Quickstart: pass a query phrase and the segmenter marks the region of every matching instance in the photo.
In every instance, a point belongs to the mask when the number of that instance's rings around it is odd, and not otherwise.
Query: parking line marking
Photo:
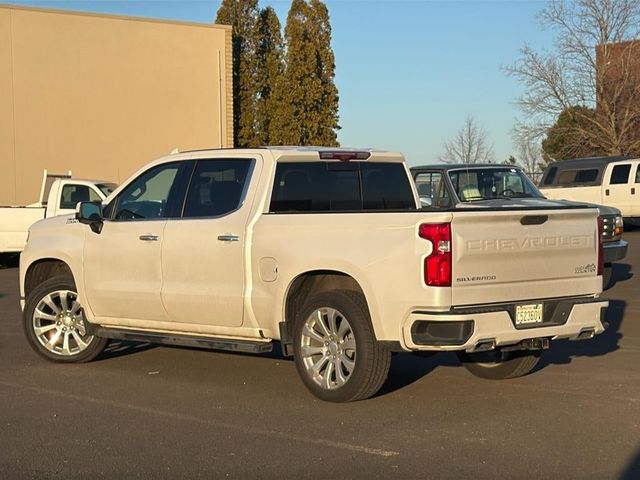
[[[140,412],[182,421],[187,421],[226,429],[239,431],[246,434],[278,437],[290,441],[312,444],[365,454],[386,457],[398,456],[400,452],[369,447],[365,446],[314,438],[273,430],[262,429],[204,419],[195,416],[169,412],[152,408],[143,407],[86,396],[67,393],[56,390],[46,389],[34,386],[25,385],[9,382],[0,381],[0,385],[13,388],[18,388],[80,401]]]

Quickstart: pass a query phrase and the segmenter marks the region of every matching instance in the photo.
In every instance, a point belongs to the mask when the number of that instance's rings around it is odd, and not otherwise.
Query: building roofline
[[[613,42],[601,44],[596,45],[596,49],[603,48],[601,47],[608,46],[614,46],[612,47],[622,46],[626,44],[640,44],[640,39],[630,39],[632,40],[628,40],[617,42]]]
[[[44,8],[28,6],[0,3],[0,9],[25,11],[39,13],[44,13],[87,17],[137,22],[174,25],[181,26],[211,28],[209,29],[231,30],[232,26],[212,23],[195,22],[160,19],[150,17],[128,16],[124,15],[108,14],[61,9]]]

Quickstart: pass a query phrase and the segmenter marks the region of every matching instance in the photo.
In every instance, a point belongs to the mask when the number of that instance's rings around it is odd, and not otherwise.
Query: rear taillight
[[[604,231],[604,224],[603,220],[599,215],[598,220],[598,260],[597,275],[603,275],[604,267],[604,255],[603,240],[602,235]]]
[[[448,222],[441,224],[422,224],[419,228],[419,236],[431,242],[433,246],[432,252],[424,261],[424,277],[425,283],[429,286],[451,286],[452,268],[451,226]]]

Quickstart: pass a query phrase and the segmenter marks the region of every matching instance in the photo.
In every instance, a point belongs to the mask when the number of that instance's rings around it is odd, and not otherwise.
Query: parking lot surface
[[[0,478],[200,478],[497,478],[546,478],[640,479],[640,230],[624,233],[630,244],[628,257],[615,267],[616,284],[603,295],[612,302],[605,318],[610,328],[592,341],[552,343],[552,349],[544,353],[540,368],[526,377],[499,382],[475,378],[461,367],[454,354],[439,354],[427,359],[404,353],[394,357],[388,382],[374,399],[350,404],[328,404],[314,398],[299,381],[293,362],[275,354],[258,356],[113,342],[104,356],[89,364],[61,365],[44,361],[29,348],[22,332],[18,302],[18,269],[0,269]]]

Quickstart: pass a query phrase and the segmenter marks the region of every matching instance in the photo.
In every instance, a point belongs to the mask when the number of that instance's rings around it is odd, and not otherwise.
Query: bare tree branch
[[[515,129],[516,135],[536,139],[543,138],[562,113],[569,109],[577,117],[573,123],[575,136],[607,154],[638,153],[640,128],[640,44],[620,43],[640,37],[640,0],[551,0],[538,16],[540,23],[555,32],[554,45],[550,51],[537,52],[525,44],[521,49],[520,59],[504,69],[508,74],[519,80],[525,88],[525,92],[517,101],[527,121],[519,121]]]
[[[444,143],[444,150],[438,159],[445,163],[462,163],[466,164],[487,163],[493,161],[494,155],[492,146],[487,144],[486,133],[482,128],[478,126],[472,116],[468,116],[463,127],[458,131],[453,139]]]

